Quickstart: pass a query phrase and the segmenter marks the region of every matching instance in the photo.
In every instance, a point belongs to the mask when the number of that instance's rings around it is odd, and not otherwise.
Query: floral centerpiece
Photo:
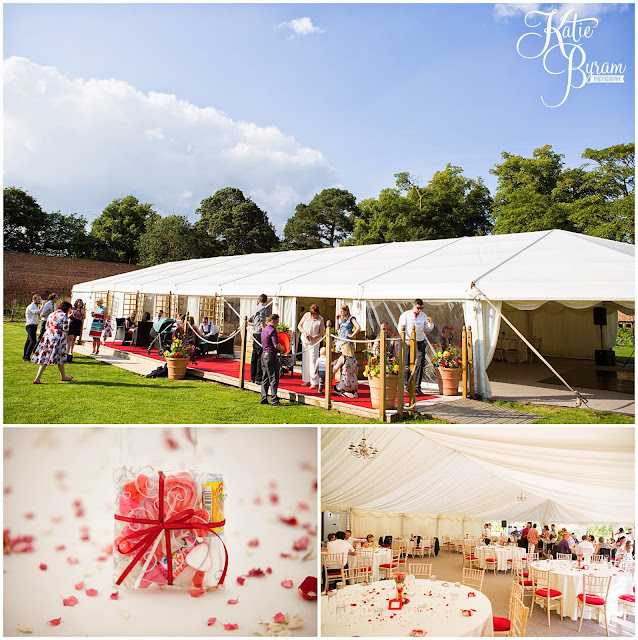
[[[377,340],[367,342],[364,364],[364,374],[368,379],[371,396],[371,402],[372,408],[378,408],[380,405],[380,399],[381,395],[380,390],[380,379],[382,367],[385,367],[386,380],[385,397],[386,395],[385,409],[392,409],[395,405],[398,385],[399,363],[398,358],[394,352],[394,342],[388,341],[385,354],[380,354],[380,342]]]
[[[393,578],[396,584],[397,590],[397,599],[402,601],[404,604],[408,600],[403,598],[403,593],[404,585],[406,578],[407,573],[403,572],[398,572],[393,575]]]
[[[194,362],[196,358],[196,353],[194,345],[187,342],[174,335],[170,348],[164,352],[164,356],[168,358],[183,358]]]

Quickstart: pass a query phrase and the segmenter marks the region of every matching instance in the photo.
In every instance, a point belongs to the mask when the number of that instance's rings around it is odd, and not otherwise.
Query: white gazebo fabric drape
[[[403,514],[493,520],[584,523],[632,522],[634,517],[634,428],[590,426],[583,425],[576,429],[565,429],[559,426],[505,427],[379,427],[366,429],[367,442],[381,451],[373,460],[354,459],[348,451],[349,444],[360,439],[361,431],[349,428],[322,428],[322,507],[333,511],[347,507],[359,514],[362,510],[396,515]],[[439,536],[445,525],[439,518]],[[527,499],[518,501],[521,491]]]

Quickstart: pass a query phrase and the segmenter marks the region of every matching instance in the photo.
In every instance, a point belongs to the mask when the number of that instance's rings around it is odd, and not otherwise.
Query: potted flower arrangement
[[[458,354],[455,339],[454,330],[452,326],[442,328],[441,332],[442,336],[442,343],[434,345],[435,353],[430,362],[429,368],[433,368],[436,374],[439,385],[439,391],[443,396],[458,395],[458,388],[462,370],[462,361]],[[458,349],[462,345],[458,343]]]
[[[386,377],[386,389],[385,409],[392,409],[396,404],[396,400],[398,384],[399,364],[398,359],[393,352],[393,343],[389,342],[389,348],[382,359],[380,352],[380,345],[378,341],[368,341],[364,363],[364,375],[368,378],[371,397],[372,408],[378,408],[380,404],[381,367],[384,362]]]
[[[289,335],[293,334],[292,333],[290,327],[287,325],[282,323],[277,326],[276,331],[279,333],[286,333]]]
[[[168,368],[168,378],[172,380],[181,380],[185,378],[186,371],[189,361],[195,361],[196,354],[194,346],[183,339],[183,335],[176,332],[172,340],[171,346],[164,354]]]

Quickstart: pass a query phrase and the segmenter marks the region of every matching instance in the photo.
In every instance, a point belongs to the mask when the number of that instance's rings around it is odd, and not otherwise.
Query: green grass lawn
[[[493,404],[531,413],[542,415],[543,418],[534,422],[533,424],[601,424],[634,423],[635,421],[633,417],[611,412],[595,411],[596,415],[584,408],[570,408],[528,403],[521,403],[501,401],[492,401]]]
[[[634,346],[615,346],[614,349],[616,356],[616,363],[620,365],[627,363],[633,365],[635,357],[634,350]]]
[[[4,424],[60,423],[65,424],[109,423],[160,424],[261,423],[321,424],[328,423],[364,423],[369,421],[356,417],[305,405],[284,402],[284,406],[278,408],[260,405],[258,393],[195,379],[171,381],[166,378],[150,379],[89,358],[77,355],[72,364],[67,365],[67,374],[76,377],[71,383],[61,383],[57,365],[47,367],[42,378],[43,385],[30,385],[37,372],[37,365],[24,363],[22,357],[26,333],[22,324],[3,322],[4,333]],[[434,422],[422,419],[419,423]]]

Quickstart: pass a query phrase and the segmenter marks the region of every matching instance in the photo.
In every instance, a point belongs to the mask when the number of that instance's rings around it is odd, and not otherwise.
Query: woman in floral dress
[[[100,341],[104,327],[104,323],[106,312],[103,299],[99,299],[96,303],[96,308],[92,313],[93,320],[91,326],[89,335],[93,338],[93,350],[91,355],[96,355],[99,353]]]
[[[340,352],[344,343],[350,341],[347,339],[353,339],[356,334],[360,331],[360,326],[354,317],[350,313],[349,306],[344,304],[341,308],[341,312],[338,318],[338,337],[335,342],[335,348],[337,352]]]
[[[72,309],[71,303],[63,300],[57,311],[50,313],[47,319],[45,332],[30,361],[40,365],[35,379],[32,384],[42,384],[41,379],[43,372],[49,364],[57,364],[60,372],[62,381],[71,381],[74,377],[65,375],[65,364],[67,360],[67,332],[69,324],[69,313]]]
[[[333,366],[333,372],[336,373],[340,368],[340,379],[334,389],[334,394],[354,398],[358,398],[358,364],[354,352],[353,346],[351,342],[347,342],[342,345],[341,354]]]

